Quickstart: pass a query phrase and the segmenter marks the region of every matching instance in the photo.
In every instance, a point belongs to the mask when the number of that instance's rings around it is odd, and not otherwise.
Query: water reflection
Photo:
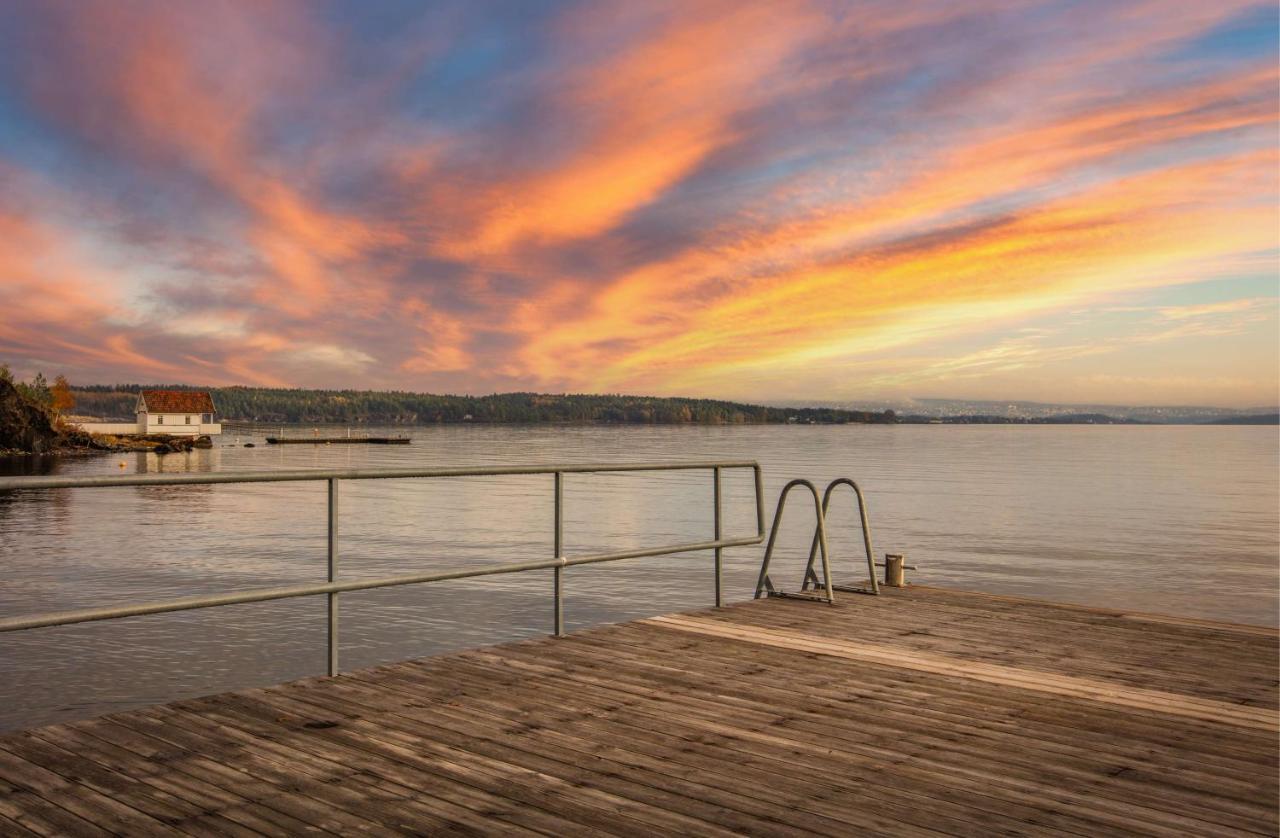
[[[0,456],[0,476],[54,475],[59,473],[66,460],[60,457],[42,456],[16,456],[6,457]]]

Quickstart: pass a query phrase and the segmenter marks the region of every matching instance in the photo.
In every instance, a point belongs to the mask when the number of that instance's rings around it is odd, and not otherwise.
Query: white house
[[[216,435],[221,433],[221,425],[216,420],[216,409],[209,393],[201,391],[165,390],[142,390],[139,395],[135,409],[137,418],[135,423],[81,423],[80,427],[88,432],[114,434],[168,434],[178,436]]]

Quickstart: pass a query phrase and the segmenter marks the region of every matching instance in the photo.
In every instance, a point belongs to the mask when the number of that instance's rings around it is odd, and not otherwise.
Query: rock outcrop
[[[62,438],[49,413],[26,399],[10,381],[0,378],[0,452],[44,454],[56,451],[62,446]]]

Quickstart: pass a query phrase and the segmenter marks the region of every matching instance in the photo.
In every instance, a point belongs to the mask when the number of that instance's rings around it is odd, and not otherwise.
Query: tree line
[[[616,395],[509,393],[480,396],[447,395],[391,391],[323,390],[242,387],[202,388],[185,385],[116,384],[72,387],[79,414],[113,418],[132,418],[138,391],[149,388],[210,391],[222,421],[361,424],[494,423],[722,424],[805,423],[834,424],[896,422],[893,412],[848,411],[831,408],[781,408],[717,400]]]

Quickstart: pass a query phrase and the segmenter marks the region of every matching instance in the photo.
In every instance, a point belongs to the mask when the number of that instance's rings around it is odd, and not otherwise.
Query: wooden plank
[[[0,812],[23,828],[42,836],[107,836],[111,834],[89,821],[61,807],[26,789],[20,789],[0,795]]]
[[[913,793],[898,783],[892,789],[882,785],[879,774],[866,774],[860,778],[842,771],[837,785],[829,786],[819,772],[813,776],[795,775],[795,766],[774,751],[770,760],[754,760],[765,769],[748,777],[742,766],[753,761],[741,752],[720,753],[696,775],[702,783],[715,779],[707,773],[723,774],[732,789],[753,789],[773,799],[780,797],[782,790],[792,789],[796,796],[777,799],[778,808],[790,817],[815,805],[814,788],[826,786],[819,802],[842,800],[845,822],[869,828],[877,815],[893,815],[900,830],[913,823],[922,827],[944,828],[948,833],[988,835],[1010,829],[999,815],[930,797],[912,801]],[[536,692],[550,702],[541,712],[549,713],[545,721],[530,721],[540,711],[524,704],[516,708],[497,700],[479,698],[464,689],[465,720],[474,724],[478,715],[487,714],[497,723],[517,716],[519,723],[501,730],[508,738],[548,729],[580,731],[588,741],[607,741],[633,747],[637,738],[668,738],[654,753],[666,773],[671,773],[677,760],[685,764],[705,730],[696,730],[687,738],[667,736],[679,722],[670,714],[652,715],[633,727],[619,714],[617,703],[593,704],[585,700],[582,687],[564,693],[539,684]],[[453,727],[465,721],[433,704],[429,709],[430,716],[446,715],[438,724]],[[466,682],[466,678],[451,668],[447,676],[453,683]],[[405,714],[419,719],[423,713],[416,706]],[[825,808],[825,812],[837,817],[838,809]],[[576,701],[584,708],[578,712],[571,709]],[[489,672],[479,676],[487,686]]]
[[[1216,736],[1201,735],[1195,730],[1178,732],[1178,726],[1169,721],[1168,717],[1149,715],[1144,717],[1136,716],[1142,711],[1129,711],[1121,715],[1110,712],[1105,720],[1096,717],[1096,712],[1088,712],[1091,708],[1071,699],[1056,699],[1052,702],[1034,702],[1025,706],[1028,712],[1042,713],[1045,704],[1051,703],[1067,708],[1075,707],[1070,716],[1080,718],[1079,724],[1110,727],[1109,733],[1143,737],[1152,723],[1165,723],[1164,728],[1178,733],[1172,743],[1185,748],[1193,739],[1198,747],[1203,746],[1214,752],[1230,753],[1234,756],[1249,756],[1253,761],[1274,768],[1273,756],[1269,747],[1267,734],[1234,728],[1218,728],[1220,733]],[[935,700],[940,694],[945,699],[946,693],[934,693]],[[1226,747],[1223,743],[1236,743],[1231,747]],[[1231,731],[1230,735],[1221,735],[1227,731]],[[1157,739],[1165,740],[1163,735]],[[1247,740],[1240,737],[1247,736]]]
[[[1058,791],[1054,784],[1041,783],[1029,786],[1021,780],[1010,779],[1001,767],[991,771],[975,770],[960,761],[940,761],[930,758],[930,748],[907,744],[895,749],[834,741],[823,732],[803,733],[790,728],[781,729],[739,712],[727,712],[722,708],[668,707],[682,702],[658,701],[661,705],[635,716],[635,725],[668,726],[679,724],[692,727],[698,735],[713,733],[765,743],[772,752],[786,754],[792,761],[802,754],[815,758],[822,768],[814,767],[817,772],[832,772],[843,779],[849,766],[865,765],[874,771],[893,775],[895,787],[904,775],[917,777],[926,783],[951,785],[969,783],[971,787],[1045,808],[1048,795],[1050,808],[1067,805],[1114,828],[1119,824],[1131,829],[1142,822],[1142,818],[1160,814],[1122,803],[1109,804]],[[1176,826],[1167,828],[1147,827],[1148,833],[1172,836],[1186,834],[1188,825],[1196,825],[1196,821],[1173,816]],[[635,712],[632,708],[619,706],[610,711],[611,722],[632,716]]]
[[[1266,757],[1262,757],[1262,759],[1266,759]],[[576,641],[575,640],[575,642],[576,642]]]
[[[342,835],[388,827],[386,820],[367,816],[378,809],[363,806],[368,800],[394,799],[377,793],[350,766],[309,763],[296,756],[287,761],[273,759],[268,742],[254,742],[250,750],[230,736],[228,730],[215,727],[216,735],[206,736],[195,734],[182,722],[188,720],[189,714],[172,714],[162,720],[142,711],[130,714],[130,727],[215,761],[232,765],[240,772],[258,781],[266,788],[274,787],[285,790],[287,794],[273,796],[272,807],[320,829]]]
[[[858,647],[818,636],[716,625],[713,621],[686,617],[656,617],[649,622],[686,631],[839,657],[863,660],[879,664],[983,681],[1030,690],[1091,699],[1095,701],[1143,709],[1205,721],[1267,731],[1276,731],[1280,718],[1274,711],[1207,700],[1159,691],[1128,687],[1122,689],[1108,682],[973,662],[933,655],[915,654]]]
[[[1248,804],[1242,813],[1246,817],[1255,815],[1257,810],[1270,811],[1270,803],[1274,798],[1274,786],[1267,792],[1259,791],[1254,783],[1214,778],[1204,774],[1193,775],[1202,783],[1179,783],[1187,777],[1170,776],[1163,771],[1145,772],[1145,762],[1127,763],[1119,760],[1113,761],[1111,755],[1077,750],[1073,753],[1038,753],[1035,741],[1027,739],[996,739],[965,729],[960,733],[950,724],[946,730],[933,729],[914,713],[901,713],[896,726],[879,705],[857,707],[859,714],[867,714],[877,719],[884,732],[939,745],[967,750],[973,748],[975,756],[985,757],[992,751],[1011,755],[1003,759],[1033,768],[1047,759],[1057,767],[1084,781],[1109,777],[1118,770],[1124,777],[1110,782],[1122,788],[1142,779],[1183,795],[1206,795],[1206,789],[1213,791],[1207,800],[1232,808],[1231,800],[1237,798]],[[750,701],[757,700],[789,708],[788,715],[799,719],[808,718],[825,729],[843,729],[849,726],[842,717],[853,708],[846,703],[812,700],[799,693],[789,696],[783,690],[757,683],[739,687],[721,684],[714,689]],[[1122,797],[1131,796],[1131,793],[1118,793]]]
[[[670,640],[681,633],[677,630],[663,629],[661,633],[639,632],[630,626],[624,626],[597,641],[595,636],[583,636],[579,641],[635,648],[638,653],[658,657],[665,654],[708,654],[714,656],[733,656],[758,662],[757,670],[768,667],[788,669],[801,678],[811,673],[819,677],[826,673],[845,670],[871,683],[901,686],[909,695],[912,683],[946,684],[949,690],[987,700],[1003,697],[1009,700],[1020,700],[1020,692],[1007,692],[1004,688],[977,681],[959,680],[881,666],[873,662],[827,657],[806,651],[799,653],[786,649],[755,645],[722,644],[717,637],[688,634],[674,643]],[[650,647],[664,635],[668,644],[663,651],[651,651]],[[806,662],[809,658],[826,661],[820,666],[811,666]],[[1170,719],[1174,729],[1183,729],[1183,723],[1176,719]]]
[[[635,821],[643,834],[658,829],[693,835],[731,835],[729,830],[696,818],[669,811],[664,808],[593,788],[581,778],[565,779],[503,759],[435,742],[425,737],[407,736],[384,724],[367,723],[345,711],[337,714],[347,720],[341,727],[323,731],[327,735],[410,768],[442,768],[465,782],[501,790],[511,797],[533,807],[550,811],[574,812],[572,818],[582,823],[593,818],[610,831],[630,820]],[[277,690],[260,697],[270,712],[285,713],[313,712],[315,708],[300,704]],[[332,707],[341,701],[331,693],[324,698]],[[624,832],[634,834],[628,826]]]
[[[1266,730],[1273,728],[1272,713],[1217,703],[1210,703],[1152,691],[1133,691],[1097,680],[1068,678],[1010,667],[995,667],[938,656],[910,655],[854,647],[801,635],[742,629],[709,629],[703,624],[670,622],[663,625],[739,640],[812,653],[867,661],[882,666],[894,666],[985,681],[994,684],[1104,701],[1122,706],[1192,717],[1205,721],[1230,723]]]
[[[954,591],[949,589],[914,585],[907,590],[918,591],[921,596],[942,599],[957,598],[971,606],[976,601],[984,600],[1014,604],[1022,609],[1032,606],[1050,608],[1063,612],[1068,611],[1109,616],[1125,620],[1157,623],[1162,625],[1204,629],[1215,634],[1225,633],[1235,633],[1272,639],[1280,639],[1280,628],[1199,618],[1183,617],[1147,612],[1111,609],[1025,597],[970,591]]]
[[[30,762],[9,749],[13,744],[6,741],[0,749],[0,771],[8,782],[20,787],[106,831],[120,834],[159,835],[165,832],[166,824],[141,812],[94,788],[70,781],[36,763]]]
[[[431,800],[431,805],[426,805],[425,778],[412,778],[412,782],[390,784],[382,777],[344,759],[307,760],[294,757],[286,764],[262,757],[262,748],[258,745],[251,754],[242,751],[226,756],[237,768],[267,784],[280,784],[291,792],[287,797],[271,797],[272,806],[309,824],[321,824],[338,810],[360,820],[386,822],[385,815],[391,814],[398,824],[404,819],[393,810],[406,810],[406,814],[415,813],[415,822],[422,827],[485,834],[492,829],[493,821],[484,814],[486,807],[500,808],[502,799],[485,800],[472,810],[448,798],[464,798],[460,792],[451,788],[447,797]],[[148,733],[179,745],[199,748],[201,739],[171,719],[144,719],[132,714],[139,723],[146,722]],[[358,807],[361,798],[375,802],[374,807],[357,813],[350,810],[352,806]],[[236,741],[228,730],[223,730],[216,741]],[[519,826],[510,824],[506,827],[511,834],[529,834]],[[350,827],[338,827],[337,834],[348,834]],[[197,713],[178,713],[187,721]],[[263,738],[274,735],[277,731],[263,733]]]
[[[352,711],[379,710],[378,726],[433,740],[445,740],[547,770],[577,782],[586,782],[638,801],[656,803],[699,817],[718,817],[716,821],[746,834],[847,834],[850,821],[883,829],[908,827],[910,820],[889,820],[881,810],[860,816],[844,810],[843,821],[806,817],[811,801],[801,796],[783,806],[766,801],[778,791],[780,775],[770,775],[768,783],[750,784],[737,775],[731,783],[718,783],[704,772],[682,772],[672,764],[673,751],[665,751],[658,760],[646,760],[643,754],[619,746],[627,743],[626,730],[609,723],[607,733],[596,731],[582,741],[568,734],[545,733],[540,725],[528,726],[528,711],[501,705],[495,712],[492,703],[469,699],[464,710],[451,710],[452,704],[435,704],[425,708],[404,692],[397,708],[387,706],[397,691],[383,688],[374,689],[348,683],[343,685],[343,693],[350,693]],[[613,742],[607,749],[617,758],[604,760],[589,743]],[[541,739],[555,738],[555,745],[540,746]],[[705,803],[720,807],[719,812],[708,810]],[[827,816],[840,814],[828,807]],[[590,766],[595,775],[581,771]],[[449,678],[461,680],[453,671]]]
[[[1086,660],[1096,646],[1107,648],[1108,655],[1117,648],[1135,648],[1138,640],[1175,652],[1175,666],[1187,656],[1216,656],[1224,651],[1231,662],[1272,653],[1280,643],[1276,637],[1245,637],[1199,629],[1146,625],[1113,616],[1074,619],[1075,613],[1046,605],[1026,606],[998,602],[995,608],[978,608],[971,602],[939,602],[915,599],[921,594],[914,588],[885,597],[852,597],[841,600],[820,620],[829,631],[884,642],[916,629],[935,630],[948,627],[981,629],[999,626],[1001,633],[982,632],[992,653],[1007,654],[1022,651],[1006,643],[990,643],[990,637],[1031,634],[1061,642],[1064,636],[1085,638],[1089,641],[1077,650]],[[789,600],[770,600],[752,604],[760,608],[731,607],[717,611],[698,612],[695,616],[743,622],[760,622],[783,619],[809,620],[807,604]]]
[[[11,738],[3,744],[5,749],[27,761],[36,764],[56,774],[72,785],[83,785],[115,800],[136,811],[138,815],[154,819],[168,826],[203,811],[200,807],[147,784],[128,774],[104,768],[92,760],[83,758],[78,752],[65,749],[34,736]]]
[[[317,732],[317,736],[329,747],[343,748],[381,760],[379,770],[405,772],[405,782],[412,782],[418,772],[437,773],[460,785],[462,792],[470,785],[479,793],[494,795],[489,806],[499,807],[504,798],[524,804],[512,816],[519,817],[540,810],[548,812],[577,812],[576,816],[601,818],[603,812],[625,828],[627,817],[618,817],[619,804],[632,815],[635,809],[607,796],[599,796],[584,808],[583,802],[565,793],[562,783],[520,767],[423,740],[407,742],[393,731],[367,724],[336,706],[332,697],[327,697],[325,708],[302,704],[275,691],[264,691],[251,697],[240,696],[236,702],[237,710],[266,721],[295,726],[323,712],[324,717],[339,722],[332,728]],[[690,826],[659,812],[645,812],[667,826]],[[642,820],[636,823],[637,831],[626,830],[626,834],[641,834],[652,831],[653,825]]]
[[[1265,666],[1278,648],[1276,641],[1220,635],[1165,631],[1149,626],[1127,624],[1114,620],[1109,624],[1069,624],[1071,633],[1063,633],[1064,623],[1053,618],[994,612],[975,612],[952,608],[940,612],[927,604],[906,614],[889,603],[866,604],[872,598],[860,598],[854,602],[840,602],[829,608],[829,614],[815,623],[812,616],[794,607],[695,613],[689,616],[760,626],[795,624],[822,625],[825,633],[866,642],[895,645],[956,637],[978,642],[973,651],[1005,658],[1011,655],[1035,655],[1042,645],[1073,654],[1061,662],[1068,665],[1107,664],[1127,656],[1146,656],[1150,650],[1172,655],[1173,667],[1167,661],[1154,675],[1181,675],[1186,666],[1217,661],[1226,653],[1230,667],[1218,667],[1228,672],[1246,661]],[[1011,642],[1015,639],[1035,640],[1038,645],[1026,648]],[[893,618],[872,623],[876,614]],[[992,644],[991,637],[999,636],[1002,643]]]
[[[1117,737],[1112,729],[1098,732],[1078,724],[1029,724],[1025,714],[1013,715],[1022,705],[992,699],[999,693],[957,694],[911,688],[918,681],[904,682],[904,678],[891,670],[888,676],[862,666],[829,667],[813,671],[778,664],[778,671],[785,677],[754,678],[764,672],[758,654],[704,637],[709,642],[697,644],[686,654],[696,656],[698,671],[714,671],[721,678],[716,688],[769,697],[772,701],[785,702],[822,699],[822,709],[857,703],[859,710],[875,713],[881,724],[908,735],[919,724],[961,728],[970,733],[1005,738],[1004,745],[1051,760],[1082,753],[1099,753],[1180,775],[1193,774],[1218,787],[1235,784],[1247,788],[1262,788],[1256,766],[1205,752],[1188,743],[1135,743],[1132,736]],[[640,672],[653,671],[665,674],[682,672],[666,662],[681,656],[674,644],[657,644],[663,638],[671,641],[671,634],[647,632],[643,644],[636,638],[613,634],[608,640],[575,638],[575,646],[594,648]],[[1258,794],[1274,800],[1274,782]],[[1106,721],[1094,714],[1092,721],[1098,726]]]
[[[0,814],[0,835],[11,836],[15,838],[27,838],[27,836],[35,836],[42,834],[26,827],[17,821],[13,820]]]
[[[753,711],[749,709],[708,706],[699,711],[710,718],[743,717],[745,724],[775,730],[779,717]],[[897,742],[910,742],[910,748],[919,748],[922,743],[935,753],[946,744],[930,745],[932,738],[923,731],[919,736],[909,739],[890,738],[886,739],[862,740],[855,750],[869,754],[868,747],[889,748],[890,760]],[[676,713],[689,712],[690,707],[706,703],[688,696],[680,697],[672,690],[664,688],[662,698],[654,698],[664,706],[655,712],[655,718],[667,718]],[[838,719],[812,713],[812,740],[830,744],[831,734],[841,732],[842,726]],[[1053,782],[1055,786],[1090,788],[1092,784],[1107,778],[1107,774],[1101,772],[1095,777],[1085,776],[1073,781],[1060,772]],[[972,752],[963,753],[963,758],[955,760],[956,764],[970,767],[991,762],[990,753]],[[561,674],[571,679],[599,685],[616,682],[618,677],[616,672],[605,672],[598,679],[584,680],[575,672]],[[1018,774],[1013,763],[1002,759],[991,765],[992,771],[998,774]],[[1197,819],[1212,821],[1225,819],[1229,821],[1236,815],[1196,811]],[[1126,802],[1133,795],[1118,792],[1112,796],[1120,808],[1133,808],[1134,804]],[[1031,779],[1039,769],[1036,763],[1032,763],[1019,773],[1027,779]],[[1184,809],[1194,810],[1194,800],[1185,797],[1178,802]],[[793,709],[789,709],[787,719],[801,718]],[[1255,812],[1244,812],[1243,818],[1257,817]],[[546,692],[550,689],[545,685],[538,685],[539,692]],[[910,750],[909,755],[918,757],[919,753]],[[787,730],[794,728],[789,724]]]
[[[566,835],[587,834],[573,822],[554,815],[522,810],[513,823],[503,820],[514,808],[509,800],[444,782],[430,774],[411,773],[359,750],[326,741],[299,742],[296,738],[281,735],[280,715],[275,716],[273,725],[238,704],[219,702],[216,706],[202,705],[200,714],[184,713],[176,723],[190,725],[201,719],[221,738],[237,738],[247,742],[269,741],[273,756],[290,764],[337,763],[360,771],[369,780],[361,790],[367,795],[372,788],[377,797],[395,799],[398,806],[426,815],[418,821],[420,827],[439,820],[439,828],[479,828],[485,832],[497,824],[510,833],[524,831],[519,822],[531,822],[544,830]],[[358,806],[358,800],[341,803],[346,807]],[[589,834],[600,834],[598,829]]]
[[[146,761],[154,761],[174,775],[180,775],[185,785],[197,784],[202,792],[219,797],[222,801],[217,814],[259,834],[284,837],[316,831],[310,824],[277,807],[276,803],[287,803],[289,793],[284,789],[267,785],[237,769],[205,758],[185,753],[169,744],[117,723],[111,719],[128,718],[128,713],[78,724],[76,728],[94,737],[134,752]]]
[[[657,833],[783,836],[865,834],[1249,835],[1277,833],[1277,640],[1274,630],[909,587],[877,597],[843,596],[835,607],[775,599],[380,667],[333,679],[315,678],[0,737],[0,832],[39,834],[133,834],[240,835],[455,833],[648,836]]]
[[[1135,686],[1163,689],[1227,701],[1276,707],[1280,702],[1274,667],[1280,648],[1275,641],[1257,642],[1231,637],[1190,637],[1143,627],[1135,632],[1115,626],[1074,625],[1068,633],[1060,621],[992,613],[961,612],[959,616],[916,612],[915,606],[906,616],[890,601],[864,604],[876,598],[862,597],[851,603],[839,602],[818,625],[803,608],[772,607],[757,611],[726,609],[724,613],[702,612],[691,616],[759,627],[793,628],[807,632],[821,624],[821,634],[880,648],[906,647],[986,661],[1126,681]],[[884,620],[875,620],[872,614],[886,614]],[[772,601],[794,606],[792,601]]]
[[[82,759],[97,764],[108,770],[129,776],[165,795],[185,801],[201,813],[199,819],[215,832],[233,836],[256,836],[260,833],[216,814],[216,810],[234,805],[244,800],[215,787],[205,787],[202,782],[179,771],[167,770],[163,765],[145,763],[134,753],[62,725],[38,729],[31,732],[32,736],[59,746],[75,753]],[[208,834],[199,828],[191,830],[189,820],[183,822],[181,829],[192,834]]]
[[[365,765],[345,759],[337,765],[355,773],[344,774],[340,781],[312,787],[310,793],[323,803],[334,808],[335,814],[346,822],[348,831],[355,830],[404,829],[410,824],[417,829],[466,831],[461,821],[444,819],[420,800],[425,794],[420,784],[413,788],[385,781],[364,772]],[[254,763],[261,759],[273,765],[272,771],[289,770],[315,777],[331,776],[334,763],[305,751],[275,741],[271,738],[242,730],[225,715],[214,712],[190,713],[166,711],[170,708],[158,708],[153,717],[158,722],[202,734],[214,749],[221,743],[234,742],[253,749]],[[242,757],[237,760],[237,767],[245,767],[247,761]],[[341,814],[353,816],[355,822]]]
[[[879,659],[876,654],[869,654],[862,657],[870,661],[873,659]],[[1259,715],[1265,715],[1267,711],[1258,709],[1254,709]],[[1231,710],[1234,714],[1235,709],[1233,704]],[[1048,673],[1048,677],[1052,677],[1052,673]],[[855,647],[855,649],[860,649],[860,647]],[[1125,684],[1120,684],[1122,688]],[[1207,705],[1211,707],[1216,705]],[[882,650],[873,650],[876,651],[884,651]],[[759,653],[763,655],[763,651]],[[958,684],[961,682],[955,682]]]
[[[539,685],[539,689],[540,691],[545,689],[545,687],[541,685]],[[469,707],[472,702],[469,700],[469,702],[468,700]]]
[[[844,713],[856,708],[860,713],[875,713],[882,727],[910,736],[911,729],[937,719],[947,726],[962,727],[967,733],[1005,737],[1004,745],[1042,758],[1061,759],[1082,753],[1096,753],[1101,750],[1144,763],[1153,761],[1162,768],[1196,772],[1203,757],[1199,753],[1196,760],[1162,761],[1159,753],[1147,748],[1130,750],[1127,755],[1117,750],[1120,743],[1112,736],[1104,735],[1085,740],[1086,747],[1077,747],[1078,735],[1088,736],[1089,731],[1071,727],[1055,741],[1046,741],[1045,730],[1021,731],[1021,720],[998,726],[990,722],[995,710],[988,701],[979,700],[943,705],[943,711],[936,711],[933,705],[942,703],[938,694],[927,697],[927,702],[914,700],[909,694],[904,700],[891,690],[865,691],[861,673],[851,678],[815,677],[797,670],[785,670],[786,678],[755,679],[741,686],[737,685],[740,671],[730,667],[725,680],[717,683],[715,689],[737,695],[758,697],[781,706],[801,704],[823,713]],[[680,670],[659,663],[658,652],[631,655],[620,644],[612,643],[597,647],[614,662],[623,662],[636,671],[676,677]],[[1234,778],[1257,780],[1257,770],[1245,766],[1233,767],[1202,776],[1218,785],[1225,778],[1229,786]],[[699,668],[716,667],[716,660],[704,651],[699,658]],[[721,644],[714,651],[722,654],[732,648]],[[689,689],[697,689],[697,681],[688,682]]]

